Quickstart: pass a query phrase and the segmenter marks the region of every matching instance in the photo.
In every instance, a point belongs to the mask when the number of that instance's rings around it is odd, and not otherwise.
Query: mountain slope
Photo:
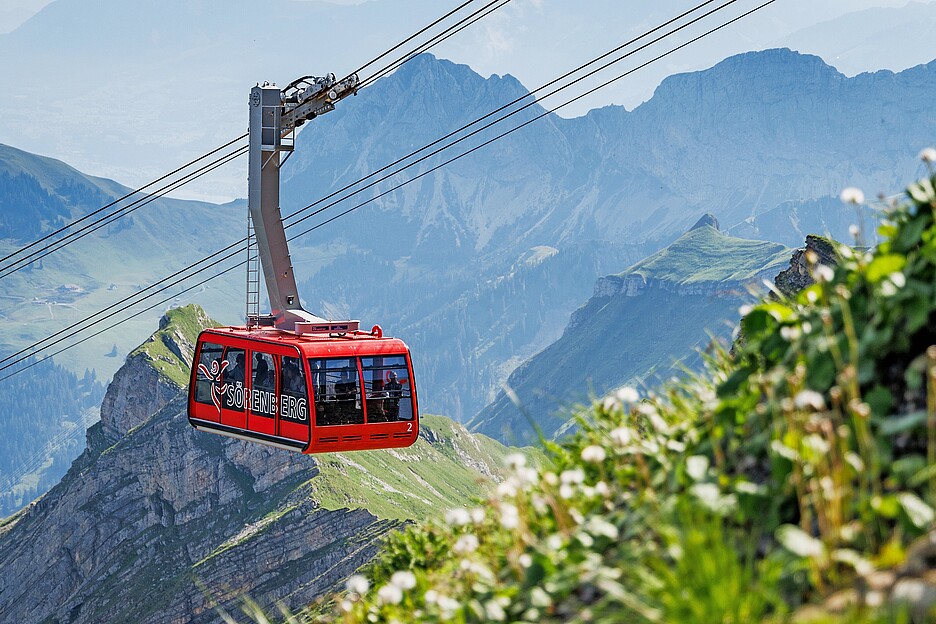
[[[194,305],[170,312],[156,339],[142,346],[125,363],[108,389],[100,422],[88,431],[88,448],[58,485],[35,503],[0,524],[0,617],[3,621],[138,622],[216,621],[215,601],[229,609],[246,594],[268,605],[279,599],[292,606],[307,602],[341,581],[375,554],[381,537],[407,519],[443,513],[449,506],[466,505],[499,475],[506,447],[473,435],[446,419],[429,417],[415,446],[391,453],[369,452],[310,457],[195,431],[185,419],[185,395],[170,375],[153,367],[168,343],[172,352],[186,354],[196,338],[191,330],[207,319]]]
[[[561,338],[518,368],[507,380],[515,398],[502,391],[469,425],[471,429],[502,440],[518,441],[535,439],[535,432],[527,418],[531,418],[548,438],[563,429],[569,409],[576,403],[590,403],[591,399],[623,384],[650,384],[684,367],[696,367],[700,362],[695,350],[704,348],[713,336],[727,338],[736,323],[738,305],[752,297],[748,290],[759,287],[761,278],[774,275],[790,260],[791,250],[779,244],[730,237],[717,230],[717,222],[708,215],[672,244],[619,274],[599,279],[591,299],[574,313]]]
[[[243,237],[243,203],[222,206],[164,198],[128,207],[142,196],[135,195],[78,224],[84,227],[125,206],[132,211],[80,238],[73,238],[66,246],[0,279],[0,351],[14,352],[133,295],[155,282]],[[4,256],[128,194],[132,190],[110,180],[88,176],[59,161],[0,145],[0,256]],[[179,303],[194,296],[218,318],[235,321],[242,306],[242,273],[234,272],[185,294],[180,292],[200,280],[189,279],[167,290],[146,305],[168,300],[147,313],[139,306],[131,309],[142,314],[130,321],[56,356],[56,362],[79,373],[91,367],[102,380],[111,377],[121,362],[111,354],[123,356],[146,336],[170,302]],[[29,254],[38,253],[59,239],[60,235],[29,249]],[[10,259],[1,264],[12,267]]]

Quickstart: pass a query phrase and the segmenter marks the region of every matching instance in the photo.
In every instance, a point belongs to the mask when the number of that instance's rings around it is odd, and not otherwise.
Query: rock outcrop
[[[500,465],[487,440],[484,453],[472,451],[474,442],[454,439],[441,419],[435,419],[434,447],[423,438],[403,453],[379,455],[384,472],[366,468],[369,455],[312,457],[196,431],[187,424],[185,390],[154,365],[168,351],[187,358],[204,317],[185,310],[166,319],[156,337],[134,352],[115,377],[102,410],[102,420],[88,431],[88,447],[56,488],[0,525],[0,622],[127,622],[161,624],[217,621],[217,605],[231,611],[247,595],[268,607],[279,600],[295,610],[331,589],[376,554],[382,536],[417,514],[444,513],[447,505],[464,504],[481,489],[448,492],[425,477],[406,480],[405,475],[420,473],[416,463],[451,477],[459,461],[485,467]],[[381,514],[324,503],[319,488],[335,498],[334,463],[342,476],[370,493],[367,479],[387,483],[392,473],[397,496],[423,506],[417,511],[394,510]],[[392,493],[383,492],[382,500],[392,500]]]
[[[817,264],[829,266],[835,266],[838,262],[833,243],[829,239],[813,235],[807,235],[805,247],[795,251],[790,261],[790,266],[776,276],[774,281],[779,291],[788,297],[793,297],[799,292],[813,283],[812,270],[807,259],[809,252],[815,254]]]

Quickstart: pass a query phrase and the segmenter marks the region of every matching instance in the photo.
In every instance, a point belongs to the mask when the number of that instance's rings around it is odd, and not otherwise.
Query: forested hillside
[[[84,450],[86,429],[98,419],[98,412],[105,389],[90,370],[80,377],[49,360],[37,363],[30,368],[3,381],[0,397],[0,424],[4,432],[0,439],[0,517],[11,514],[53,486],[65,473],[73,460]]]

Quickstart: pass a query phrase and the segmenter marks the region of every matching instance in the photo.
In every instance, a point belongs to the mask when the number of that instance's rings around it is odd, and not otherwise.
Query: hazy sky
[[[260,79],[283,84],[300,75],[350,71],[457,5],[461,0],[293,0],[308,7],[300,23],[283,23],[274,11],[289,8],[287,0],[220,3],[208,0],[145,2],[127,0],[0,0],[0,46],[22,58],[0,59],[0,81],[19,87],[0,102],[0,143],[58,158],[85,172],[113,178],[128,186],[140,186],[217,144],[216,137],[236,136],[245,126],[244,94]],[[768,7],[558,113],[569,118],[610,103],[632,108],[651,97],[660,80],[673,73],[704,69],[735,53],[783,46],[818,55],[847,75],[884,68],[898,70],[935,58],[931,32],[936,31],[936,0],[777,0]],[[482,76],[512,74],[531,90],[703,1],[699,0],[515,0],[430,51],[437,56],[468,64]],[[244,172],[231,168],[227,177],[185,187],[185,196],[220,201],[244,195]],[[758,4],[758,0],[740,0],[723,13],[732,16]],[[190,104],[181,115],[176,86],[185,83]],[[205,14],[221,6],[230,7],[229,15]],[[683,32],[669,47],[702,31]],[[42,102],[41,123],[37,123],[34,102]],[[649,53],[633,59],[631,67],[653,56]]]

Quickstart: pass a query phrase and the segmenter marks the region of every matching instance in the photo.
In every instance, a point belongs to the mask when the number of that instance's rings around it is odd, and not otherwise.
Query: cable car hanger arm
[[[333,73],[322,77],[305,76],[294,81],[284,90],[268,83],[258,84],[250,92],[248,206],[256,238],[258,253],[270,302],[272,325],[280,329],[303,332],[339,332],[356,331],[360,323],[351,320],[331,321],[310,313],[301,306],[279,206],[281,153],[294,151],[294,131],[307,121],[334,109],[337,101],[355,93],[359,81],[356,73],[338,82]],[[247,318],[248,326],[261,324],[258,318]]]

